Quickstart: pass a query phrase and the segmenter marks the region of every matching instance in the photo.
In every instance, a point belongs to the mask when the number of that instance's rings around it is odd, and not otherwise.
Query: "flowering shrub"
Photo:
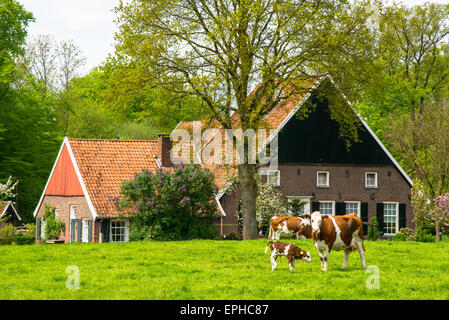
[[[449,192],[444,195],[438,196],[434,200],[434,209],[428,211],[428,215],[424,218],[428,221],[432,223],[435,227],[436,241],[440,241],[441,239],[442,232],[447,232],[449,229]]]
[[[44,217],[45,225],[45,237],[48,239],[58,239],[61,232],[65,231],[65,225],[59,218],[55,216],[55,208],[50,206],[46,206],[45,211]]]
[[[18,181],[17,181],[13,184],[12,185],[11,177],[12,176],[10,176],[6,184],[4,184],[0,183],[0,200],[6,200],[15,196],[14,191],[14,190],[18,183]]]
[[[115,199],[118,203],[120,209],[131,214],[131,229],[135,231],[132,238],[136,240],[136,238],[143,240],[144,237],[148,238],[152,226],[152,239],[169,240],[179,240],[199,238],[216,238],[218,231],[213,225],[214,217],[218,214],[215,199],[215,187],[213,181],[213,175],[208,170],[194,166],[180,166],[171,171],[158,170],[154,172],[147,170],[135,175],[134,179],[124,182],[121,187],[121,195]]]

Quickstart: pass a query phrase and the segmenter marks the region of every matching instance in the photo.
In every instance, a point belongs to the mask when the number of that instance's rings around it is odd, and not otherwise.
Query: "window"
[[[267,173],[267,183],[271,184],[274,186],[280,186],[280,171],[278,170],[268,170]]]
[[[365,175],[365,187],[368,188],[376,188],[378,187],[377,174],[376,172],[367,172]]]
[[[329,172],[325,171],[318,171],[317,174],[317,187],[329,187]]]
[[[89,220],[87,219],[82,219],[82,242],[89,242]]]
[[[111,242],[122,242],[126,241],[126,236],[125,238],[126,232],[126,222],[124,221],[111,221]]]
[[[54,211],[55,215],[55,218],[59,218],[59,209],[57,208],[56,207]]]
[[[76,219],[76,205],[70,205],[70,219]]]
[[[310,197],[306,197],[288,196],[289,212],[289,214],[299,216],[297,215],[310,214],[311,206],[311,199]]]
[[[383,203],[384,225],[384,234],[387,235],[393,235],[397,233],[398,221],[398,203]]]
[[[345,214],[349,214],[353,213],[360,217],[360,202],[354,201],[349,201],[345,202]]]
[[[319,204],[319,210],[321,214],[332,215],[334,215],[335,209],[335,202],[333,201],[320,201]]]

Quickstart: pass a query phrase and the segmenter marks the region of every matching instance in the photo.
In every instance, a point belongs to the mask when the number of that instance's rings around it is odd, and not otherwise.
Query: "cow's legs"
[[[277,257],[275,253],[274,254],[274,250],[272,254],[271,253],[271,257],[272,271],[273,271],[277,269],[277,265],[276,260]]]
[[[288,256],[289,264],[290,267],[290,271],[294,271],[295,269],[295,260],[293,256]]]
[[[324,263],[324,268],[321,270],[326,271],[327,271],[328,267],[327,268],[327,263],[329,258],[330,252],[330,250],[326,249],[324,253],[324,259],[323,257]]]
[[[342,269],[345,269],[346,267],[348,258],[350,253],[352,252],[352,248],[348,248],[350,249],[346,249],[344,252],[344,263],[343,261]]]
[[[365,258],[365,253],[363,245],[363,240],[359,238],[357,239],[355,239],[356,244],[359,252],[362,263],[362,269],[364,270],[366,269]]]

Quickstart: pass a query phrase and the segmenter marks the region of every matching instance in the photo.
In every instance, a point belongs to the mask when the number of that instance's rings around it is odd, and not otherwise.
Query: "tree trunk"
[[[435,225],[436,237],[436,242],[440,242],[441,241],[440,228],[439,224],[437,221]]]
[[[243,233],[243,240],[257,239],[257,229],[256,208],[257,186],[255,178],[256,170],[256,164],[239,164],[238,167],[239,178],[240,184],[240,188],[242,199]]]

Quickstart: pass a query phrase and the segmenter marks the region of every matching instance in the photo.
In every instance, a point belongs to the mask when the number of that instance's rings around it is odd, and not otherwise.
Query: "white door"
[[[70,205],[70,237],[69,235],[70,242],[75,242],[76,240],[76,232],[75,228],[73,228],[72,224],[72,220],[75,220],[76,218],[76,205]]]

